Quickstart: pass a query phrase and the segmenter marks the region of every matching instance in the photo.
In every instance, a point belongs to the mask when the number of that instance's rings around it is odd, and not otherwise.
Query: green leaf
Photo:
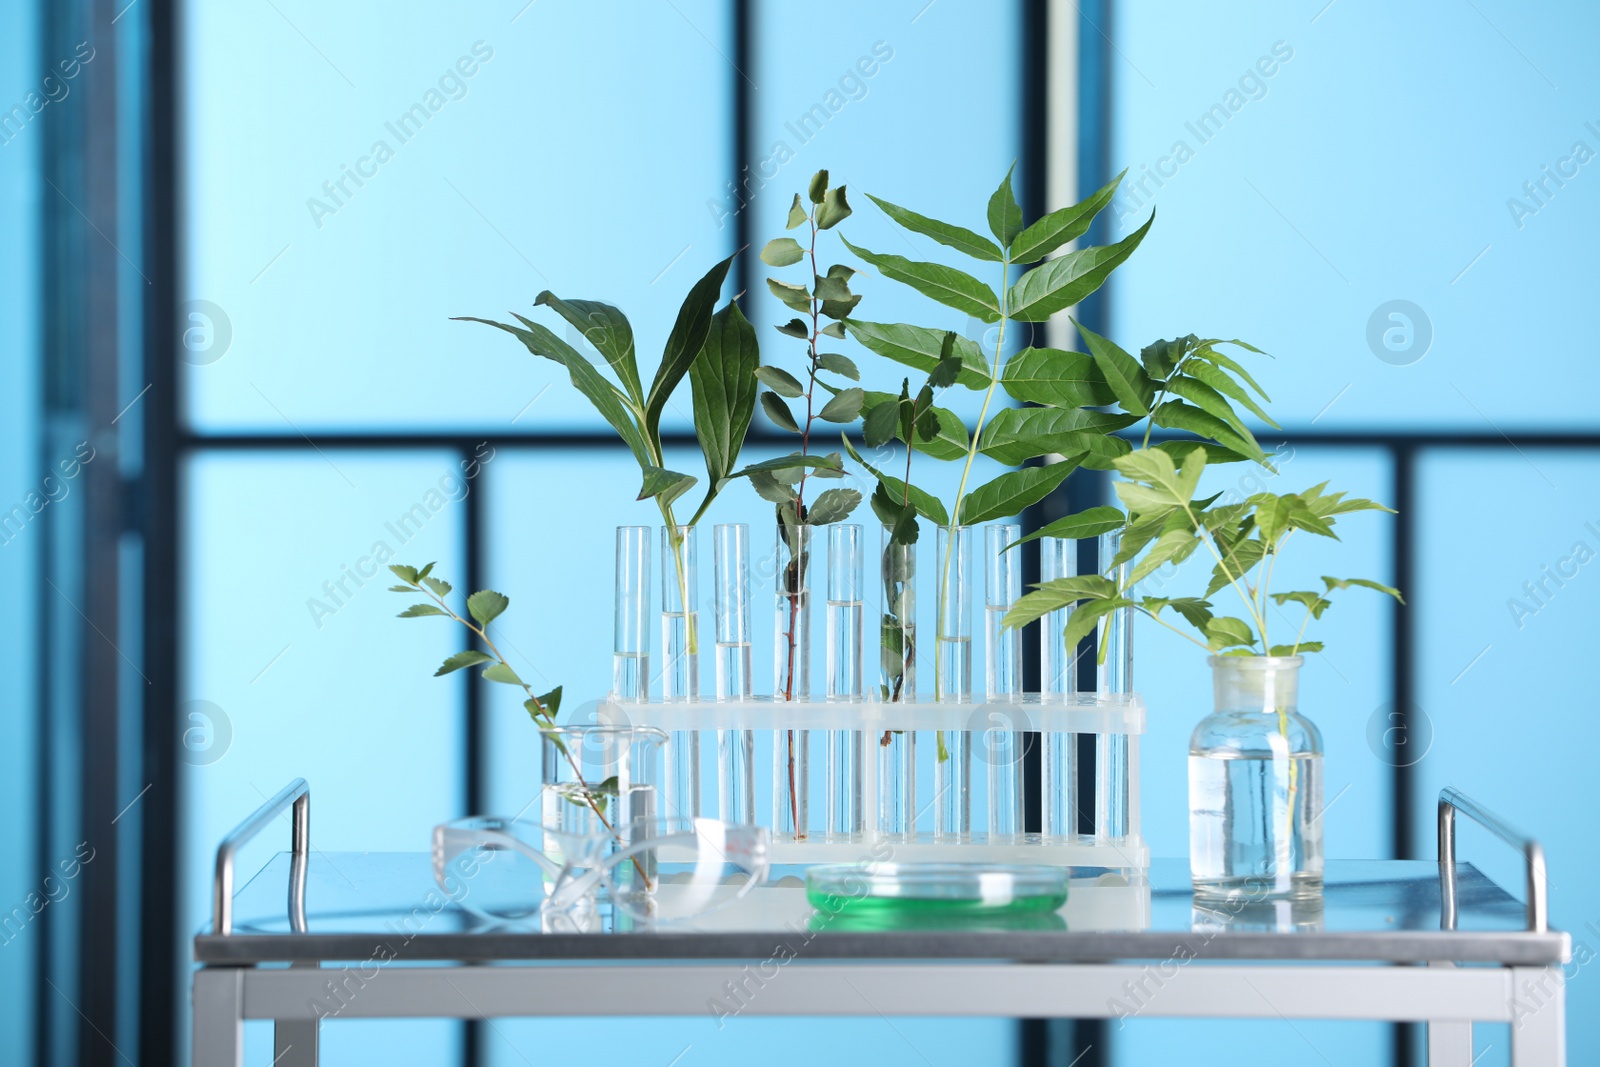
[[[827,402],[818,414],[821,419],[835,423],[851,423],[859,416],[865,397],[864,389],[852,387],[840,391]]]
[[[940,356],[933,370],[928,373],[927,386],[934,390],[942,390],[951,386],[958,380],[964,365],[961,356],[956,352],[957,335],[952,331],[947,331],[941,344]]]
[[[783,398],[798,398],[804,395],[804,389],[800,382],[789,373],[779,368],[771,366],[760,366],[754,372],[755,378]]]
[[[1145,597],[1139,604],[1153,615],[1158,615],[1163,608],[1170,607],[1188,622],[1203,633],[1206,626],[1212,618],[1211,605],[1208,601],[1198,598],[1173,598]]]
[[[1181,459],[1197,446],[1205,449],[1209,463],[1252,462],[1251,457],[1246,456],[1213,442],[1199,442],[1191,440],[1176,440],[1163,442],[1153,447],[1168,454],[1176,460]]]
[[[1185,365],[1187,373],[1217,392],[1240,403],[1268,425],[1276,429],[1281,428],[1235,379],[1214,364],[1198,357]]]
[[[1012,191],[1011,177],[1015,167],[1014,162],[1002,182],[990,199],[987,210],[987,218],[992,232],[1004,248],[1009,248],[1023,228],[1021,209]]]
[[[1164,386],[1168,391],[1191,402],[1202,410],[1223,422],[1231,429],[1241,436],[1250,432],[1224,396],[1210,386],[1186,373],[1180,373],[1173,376]],[[1192,361],[1185,366],[1196,365],[1198,361]]]
[[[1008,300],[1011,316],[1019,321],[1040,322],[1048,320],[1051,315],[1075,305],[1099,288],[1111,273],[1127,259],[1143,240],[1155,217],[1153,212],[1151,219],[1123,240],[1111,246],[1094,246],[1065,254],[1027,272],[1009,291]]]
[[[786,229],[792,229],[806,222],[809,216],[802,203],[800,194],[796,193],[794,197],[786,222]]]
[[[1264,400],[1270,401],[1270,398],[1242,365],[1230,357],[1208,345],[1199,350],[1196,354],[1198,358],[1209,362],[1243,380]],[[1261,354],[1259,349],[1239,341],[1216,343],[1232,343]]]
[[[1090,227],[1095,216],[1109,204],[1126,172],[1125,171],[1087,198],[1079,203],[1048,214],[1027,227],[1016,238],[1011,247],[1011,263],[1028,264],[1042,259],[1063,245],[1083,235]]]
[[[862,437],[867,447],[878,448],[896,438],[898,423],[898,400],[887,394],[875,394],[889,398],[869,408],[863,421]]]
[[[841,488],[832,488],[821,493],[807,508],[806,521],[812,525],[826,525],[842,521],[850,515],[861,502],[863,498],[861,493],[855,489]]]
[[[869,198],[894,221],[905,228],[929,237],[940,243],[980,260],[1002,262],[1002,250],[986,238],[968,229],[936,220],[868,194]]]
[[[401,593],[415,593],[416,587],[408,585],[395,585],[388,587],[387,591]]]
[[[419,571],[416,567],[404,565],[390,565],[388,569],[399,578],[414,587],[418,584]],[[405,591],[412,591],[410,588]]]
[[[509,666],[502,662],[496,661],[482,672],[482,677],[486,680],[499,683],[519,686],[523,684],[522,680]]]
[[[774,267],[784,267],[800,262],[804,257],[805,251],[794,238],[781,237],[769,241],[760,253],[760,257],[763,262]]]
[[[651,466],[643,469],[643,481],[636,500],[645,500],[659,497],[662,505],[669,505],[699,480],[693,476],[657,467]]]
[[[1156,408],[1151,417],[1156,426],[1184,430],[1212,440],[1230,450],[1262,463],[1267,462],[1267,456],[1255,439],[1248,431],[1243,435],[1216,417],[1200,409],[1174,399],[1165,401]]]
[[[1095,333],[1073,318],[1074,323],[1096,361],[1109,387],[1124,410],[1136,416],[1148,415],[1155,395],[1155,384],[1134,357],[1109,340]]]
[[[849,318],[844,325],[855,340],[874,353],[907,366],[930,373],[937,369],[949,332],[902,324],[884,324]],[[956,381],[968,388],[981,391],[989,386],[988,365],[976,342],[957,336],[953,344],[953,354],[959,358],[963,367]]]
[[[806,314],[811,314],[811,294],[805,287],[781,281],[770,277],[766,280],[770,293],[791,309]]]
[[[652,457],[643,432],[633,416],[636,409],[625,395],[602,376],[590,361],[543,326],[519,315],[515,315],[525,328],[519,328],[491,320],[473,317],[461,317],[458,321],[472,321],[495,327],[516,337],[535,355],[557,362],[567,369],[571,382],[590,402],[619,435],[641,465],[651,464]]]
[[[1079,465],[1075,456],[1055,463],[1006,473],[971,491],[961,503],[958,521],[963,525],[973,525],[1016,514],[1047,496]]]
[[[1084,465],[1104,469],[1132,448],[1129,443],[1111,434],[1137,421],[1137,416],[1102,412],[1076,407],[1055,407],[1004,408],[990,419],[981,438],[980,451],[1008,466],[1017,466],[1031,458],[1052,454],[1088,453]]]
[[[1018,629],[1048,614],[1085,600],[1115,598],[1117,594],[1115,582],[1096,574],[1051,580],[1037,585],[1033,591],[1018,599],[1002,620],[1003,629]]]
[[[783,325],[775,327],[779,332],[791,337],[802,339],[809,339],[809,331],[807,325],[802,319],[795,318]]]
[[[842,462],[837,452],[824,455],[809,455],[798,453],[791,453],[789,455],[761,461],[749,465],[729,476],[733,478],[748,476],[760,472],[777,473],[806,467],[812,469],[814,473],[825,476],[829,471],[836,476],[842,473]]]
[[[1063,643],[1066,648],[1075,649],[1083,639],[1094,633],[1097,622],[1103,616],[1120,609],[1134,606],[1134,601],[1116,596],[1115,598],[1091,601],[1080,605],[1070,615],[1063,634]]]
[[[808,188],[808,195],[810,200],[814,205],[823,203],[828,186],[829,174],[825,168],[816,172],[811,179]]]
[[[445,611],[432,603],[418,603],[410,606],[398,614],[398,618],[408,618],[441,615],[448,615]]]
[[[966,273],[940,264],[913,261],[896,255],[876,253],[857,247],[841,236],[840,240],[856,255],[877,267],[885,277],[908,285],[932,299],[978,318],[985,323],[994,323],[1000,318],[999,299],[990,288]]]
[[[922,414],[934,422],[932,437],[915,434],[916,440],[910,443],[917,451],[942,461],[950,461],[963,458],[967,451],[969,440],[964,423],[955,413],[945,408],[934,406],[924,409]],[[865,405],[873,414],[883,408],[889,408],[891,412],[908,402],[899,401],[893,394],[867,391]],[[890,429],[889,439],[905,440],[904,428],[897,419]],[[877,447],[885,441],[867,440],[870,447]],[[887,421],[891,415],[878,415],[878,419]]]
[[[1236,646],[1254,647],[1257,638],[1244,620],[1234,617],[1223,616],[1214,618],[1205,624],[1203,631],[1212,650],[1219,651]]]
[[[830,322],[819,331],[819,336],[826,336],[832,338],[842,339],[846,336],[843,323],[837,322]]]
[[[816,213],[816,224],[819,230],[828,230],[852,214],[846,195],[846,186],[828,189]]]
[[[691,525],[698,522],[737,463],[752,420],[758,393],[755,374],[760,359],[755,328],[732,302],[716,313],[702,350],[690,368],[694,428],[705,461],[708,487]]]
[[[734,257],[730,256],[711,268],[693,287],[683,303],[667,342],[646,401],[644,424],[645,433],[650,440],[659,441],[659,424],[668,400],[702,349],[709,331],[716,301],[730,265]]]
[[[1141,361],[1151,377],[1159,381],[1165,381],[1174,371],[1187,352],[1190,344],[1197,339],[1191,336],[1175,340],[1159,340],[1141,350]]]
[[[1209,597],[1223,588],[1244,577],[1261,562],[1265,555],[1264,548],[1259,540],[1251,539],[1240,542],[1224,555],[1224,562],[1215,566],[1204,595]]]
[[[853,460],[884,484],[894,500],[909,500],[919,514],[937,526],[946,526],[950,525],[948,514],[940,501],[920,488],[883,473],[864,460],[846,437],[844,446]]]
[[[1189,557],[1201,544],[1200,538],[1194,533],[1185,529],[1173,529],[1163,533],[1140,560],[1133,566],[1126,579],[1126,584],[1130,588],[1168,562],[1178,563]]]
[[[856,272],[835,265],[827,276],[814,275],[813,293],[819,300],[840,302],[855,299],[848,286],[849,276]]]
[[[835,353],[820,353],[817,358],[817,364],[820,369],[832,372],[853,381],[858,381],[860,376],[859,370],[856,364],[846,356]]]
[[[422,577],[421,582],[438,597],[442,598],[446,597],[451,593],[453,588],[449,583],[437,578],[427,577]]]
[[[1323,575],[1322,580],[1330,593],[1335,589],[1346,589],[1353,586],[1366,588],[1381,592],[1391,596],[1401,603],[1405,603],[1403,597],[1398,589],[1374,581],[1363,579],[1339,579]]]
[[[796,433],[800,432],[798,424],[789,409],[777,395],[771,392],[761,392],[760,397],[760,403],[770,420],[779,427]]]
[[[793,503],[797,498],[795,489],[779,480],[773,473],[764,471],[756,471],[748,475],[751,486],[761,498],[780,505]]]
[[[463,668],[482,663],[493,661],[494,657],[480,651],[468,650],[453,655],[446,659],[434,674],[436,678]]]
[[[644,403],[644,396],[638,370],[632,328],[625,315],[617,308],[598,301],[580,300],[564,301],[547,289],[535,299],[535,304],[550,306],[600,352],[617,375],[628,395],[641,407]]]
[[[1030,347],[1022,349],[1008,360],[1002,373],[1002,385],[1012,398],[1025,403],[1037,403],[1063,407],[1089,407],[1112,403],[1115,398],[1093,358],[1086,354],[1055,349]]]
[[[486,627],[496,618],[506,610],[509,605],[509,599],[502,594],[491,590],[481,590],[468,597],[467,605],[469,612],[481,627]]]
[[[1312,619],[1320,619],[1321,615],[1331,606],[1331,601],[1319,593],[1308,591],[1296,591],[1292,592],[1271,593],[1271,598],[1280,606],[1290,602],[1295,602],[1305,606]]]
[[[1288,656],[1311,652],[1321,652],[1324,648],[1324,643],[1316,641],[1303,641],[1295,645],[1274,645],[1267,654],[1274,657]]]
[[[539,704],[543,706],[547,718],[553,721],[559,713],[561,704],[563,687],[558,686],[545,694],[540,695],[537,699]]]
[[[1124,527],[1127,517],[1116,508],[1108,505],[1100,505],[1059,519],[1009,545],[1004,551],[1008,551],[1026,542],[1043,538],[1082,539],[1096,536]]]

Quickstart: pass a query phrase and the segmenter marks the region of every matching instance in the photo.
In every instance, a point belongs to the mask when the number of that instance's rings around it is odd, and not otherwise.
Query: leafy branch
[[[522,705],[541,732],[564,755],[573,771],[578,788],[578,802],[589,808],[609,833],[616,833],[605,812],[607,790],[615,791],[613,780],[592,787],[585,780],[580,764],[554,731],[563,691],[559,686],[544,694],[538,694],[519,676],[489,635],[489,625],[509,607],[509,598],[494,590],[481,590],[466,597],[466,617],[450,606],[447,599],[454,590],[450,583],[432,576],[433,561],[421,568],[405,565],[389,565],[389,569],[403,584],[388,587],[391,592],[423,595],[427,600],[410,605],[397,616],[403,618],[442,616],[461,624],[489,650],[469,649],[449,656],[434,673],[435,678],[466,668],[487,664],[480,676],[489,681],[520,687],[528,695]],[[635,865],[647,888],[650,883],[645,870]]]

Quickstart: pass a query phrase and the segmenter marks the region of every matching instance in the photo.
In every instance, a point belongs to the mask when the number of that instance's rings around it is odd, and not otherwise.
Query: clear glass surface
[[[742,523],[718,524],[714,529],[715,642],[717,695],[719,699],[748,699],[753,691],[751,640],[749,526]],[[722,730],[717,732],[717,766],[718,812],[720,820],[737,826],[755,822],[754,769],[754,733],[748,730]]]
[[[916,795],[916,732],[911,730],[886,730],[876,740],[878,767],[878,815],[880,832],[896,840],[905,840],[914,835],[917,814]]]
[[[971,833],[972,733],[963,731],[935,731],[936,747],[935,761],[934,834],[937,840],[950,842],[969,840]]]
[[[699,699],[699,640],[697,561],[697,529],[693,526],[665,527],[661,528],[661,613],[663,664],[662,669],[662,699],[670,701]]]
[[[1098,690],[1102,695],[1126,694],[1133,691],[1132,664],[1132,609],[1123,608],[1100,617],[1095,634],[1097,649],[1105,649],[1097,672]],[[1098,546],[1099,569],[1102,575],[1115,579],[1120,589],[1131,564],[1123,563],[1113,571],[1111,564],[1121,549],[1122,535],[1119,530],[1100,535]]]
[[[1039,623],[1041,677],[1041,692],[1046,699],[1067,699],[1076,695],[1076,649],[1066,649],[1063,634],[1070,612],[1068,608],[1044,614]],[[1039,539],[1040,551],[1040,582],[1078,576],[1078,540],[1048,537]]]
[[[1321,892],[1324,862],[1322,843],[1322,739],[1316,726],[1297,712],[1297,686],[1301,657],[1212,657],[1215,711],[1197,725],[1191,737],[1189,762],[1191,866],[1197,896],[1308,897]]]
[[[828,555],[826,641],[827,699],[859,700],[863,695],[863,642],[864,598],[863,577],[864,549],[863,528],[857,524],[838,523],[828,526]]]

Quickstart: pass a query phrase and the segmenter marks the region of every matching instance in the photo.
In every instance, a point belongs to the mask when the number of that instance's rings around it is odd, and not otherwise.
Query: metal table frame
[[[1515,1067],[1565,1067],[1564,962],[1570,958],[1570,938],[1548,927],[1545,863],[1541,847],[1454,789],[1443,790],[1438,804],[1442,931],[1294,934],[1236,932],[1202,940],[1203,956],[1168,930],[1074,935],[1070,959],[1056,959],[1034,939],[1007,935],[831,934],[805,947],[808,958],[778,959],[770,934],[539,934],[539,961],[501,939],[469,934],[429,935],[428,964],[383,967],[369,935],[313,935],[307,931],[304,898],[309,849],[309,787],[297,779],[229,834],[217,850],[212,932],[197,935],[193,1001],[195,1067],[241,1067],[244,1019],[275,1020],[275,1067],[316,1067],[320,997],[337,997],[339,1018],[427,1017],[473,1019],[513,1016],[702,1015],[713,997],[750,1016],[904,1016],[1302,1018],[1426,1022],[1430,1067],[1469,1067],[1474,1022],[1510,1022]],[[1525,931],[1456,932],[1455,818],[1460,811],[1524,853],[1528,883]],[[235,934],[233,930],[234,859],[244,843],[291,810],[293,831],[288,900],[290,934]],[[328,960],[367,960],[338,970],[321,967]]]

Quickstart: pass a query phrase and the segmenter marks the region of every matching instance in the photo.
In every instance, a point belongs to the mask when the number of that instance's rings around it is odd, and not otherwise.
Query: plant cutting
[[[392,592],[425,597],[398,614],[399,618],[444,617],[461,624],[488,650],[470,649],[449,656],[433,674],[437,678],[465,668],[486,665],[480,675],[487,681],[519,687],[527,694],[522,706],[543,736],[561,753],[573,770],[576,789],[564,795],[567,801],[589,809],[608,833],[615,833],[614,822],[605,813],[610,800],[617,795],[618,784],[615,778],[592,784],[585,780],[581,766],[556,731],[562,693],[560,685],[544,694],[535,694],[531,686],[522,680],[489,635],[489,626],[509,608],[509,597],[492,590],[481,590],[467,596],[465,617],[453,608],[447,599],[454,590],[450,583],[433,575],[433,561],[420,568],[407,565],[389,565],[389,569],[401,583],[388,588]],[[645,870],[635,859],[635,866],[648,892],[651,882]]]
[[[561,299],[547,289],[536,298],[535,305],[548,306],[582,334],[603,357],[615,380],[606,377],[595,363],[544,326],[516,313],[519,326],[464,315],[458,320],[483,323],[513,335],[535,355],[564,365],[571,381],[622,439],[640,466],[642,481],[637,500],[654,499],[668,533],[681,605],[692,602],[684,529],[675,517],[675,502],[698,482],[698,477],[666,468],[660,423],[672,395],[687,375],[691,385],[694,428],[703,453],[706,472],[706,491],[687,526],[694,527],[730,480],[772,470],[771,462],[735,470],[756,403],[755,373],[760,363],[756,332],[734,302],[712,312],[734,256],[713,266],[692,288],[681,306],[648,391],[638,369],[632,325],[618,308],[598,301]],[[698,654],[698,620],[687,618],[686,653]]]
[[[1094,631],[1098,619],[1113,611],[1132,609],[1212,654],[1217,710],[1198,726],[1191,740],[1191,858],[1197,892],[1226,895],[1250,892],[1290,896],[1315,894],[1321,886],[1321,738],[1314,724],[1298,714],[1298,673],[1302,653],[1322,651],[1322,643],[1306,637],[1307,627],[1329,610],[1332,594],[1359,586],[1402,600],[1399,590],[1369,579],[1323,576],[1321,590],[1273,590],[1277,561],[1296,533],[1336,539],[1337,517],[1355,512],[1392,510],[1373,501],[1327,490],[1327,482],[1293,494],[1258,493],[1238,503],[1216,504],[1222,494],[1196,497],[1207,462],[1207,448],[1194,444],[1175,461],[1171,449],[1142,447],[1114,462],[1123,479],[1114,488],[1129,513],[1122,547],[1107,573],[1048,581],[1020,600],[1003,622],[1014,629],[1055,610],[1071,608],[1063,637],[1069,649]],[[1212,564],[1202,595],[1183,597],[1140,596],[1135,586],[1161,565],[1182,563],[1203,549]],[[1243,615],[1219,614],[1210,598],[1228,589]],[[1163,615],[1168,612],[1195,634]]]

